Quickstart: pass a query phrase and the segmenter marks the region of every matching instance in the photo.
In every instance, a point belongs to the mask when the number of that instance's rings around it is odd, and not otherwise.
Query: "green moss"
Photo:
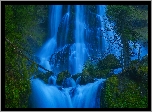
[[[13,62],[11,64],[7,65],[6,66],[6,67],[10,66],[14,66],[11,68],[7,68],[8,71],[5,71],[5,108],[27,108],[28,106],[28,99],[31,91],[30,88],[30,79],[29,79],[33,72],[28,72],[28,69],[26,65],[24,64],[19,64],[22,63],[26,63],[27,60],[23,59],[21,62],[22,57],[18,56],[18,59],[17,57],[16,62],[18,61],[17,60],[20,60],[20,62],[21,63],[15,63],[19,66],[15,66]],[[34,72],[34,69],[36,70],[37,68],[33,68],[35,67],[31,68]],[[15,60],[14,58],[13,60]],[[7,59],[8,61],[8,58]],[[23,69],[20,69],[21,68]]]
[[[68,71],[64,71],[60,73],[59,72],[56,83],[59,85],[62,85],[63,80],[66,78],[70,77],[71,76],[69,72]]]

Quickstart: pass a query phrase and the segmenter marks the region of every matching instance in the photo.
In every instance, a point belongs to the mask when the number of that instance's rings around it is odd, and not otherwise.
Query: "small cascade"
[[[99,101],[97,100],[101,98],[97,98],[97,93],[99,92],[98,87],[104,80],[105,82],[105,79],[101,79],[93,83],[89,83],[89,84],[83,86],[79,86],[76,88],[74,98],[73,96],[72,100],[74,107],[79,108],[100,108],[100,105],[96,105],[100,103],[96,102]]]
[[[39,79],[32,79],[31,81],[32,93],[31,98],[32,104],[32,108],[100,108],[99,101],[100,97],[96,95],[99,94],[100,90],[102,87],[101,83],[102,84],[105,80],[106,79],[100,79],[93,83],[90,83],[86,85],[80,86],[79,84],[76,88],[76,86],[73,86],[73,82],[72,78],[67,79],[69,82],[71,79],[71,82],[72,86],[67,88],[58,89],[58,87],[56,86],[44,84],[44,82]]]
[[[32,93],[31,98],[32,104],[32,108],[68,108],[72,107],[72,104],[70,96],[67,89],[66,91],[65,89],[61,91],[55,86],[51,86],[46,84],[40,80],[38,79],[34,79],[31,81]]]
[[[76,80],[76,85],[78,85],[79,84],[81,80],[81,76],[79,76]]]

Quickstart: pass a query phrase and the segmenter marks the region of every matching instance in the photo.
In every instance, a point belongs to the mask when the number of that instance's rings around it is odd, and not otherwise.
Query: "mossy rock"
[[[61,86],[64,79],[70,77],[72,75],[67,71],[68,70],[64,71],[58,74],[56,83]]]
[[[88,75],[84,75],[84,74],[81,76],[80,85],[85,85],[89,83],[93,83],[94,82],[94,78]]]
[[[39,71],[39,73],[37,73],[34,77],[34,78],[38,78],[42,80],[47,84],[48,84],[48,80],[50,76],[54,74],[53,72],[48,72],[44,73]]]
[[[82,76],[82,73],[77,73],[79,74],[72,75],[72,78],[76,81],[78,77]]]

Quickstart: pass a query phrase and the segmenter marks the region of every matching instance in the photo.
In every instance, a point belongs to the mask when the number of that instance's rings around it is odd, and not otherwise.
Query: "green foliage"
[[[123,53],[124,63],[123,68],[129,67],[128,66],[130,60],[129,53],[129,46],[128,42],[129,40],[134,41],[148,42],[148,10],[144,10],[140,9],[135,6],[129,5],[108,5],[106,10],[106,14],[110,21],[114,23],[115,25],[115,27],[114,28],[117,34],[120,35],[122,44],[123,44]]]
[[[94,78],[105,78],[110,77],[110,71],[116,68],[120,67],[120,64],[118,59],[112,54],[109,55],[104,58],[105,59],[99,60],[98,61],[96,64],[92,64],[92,62],[91,61],[87,61],[84,65],[84,67],[82,71],[80,84],[85,84],[89,83],[94,82]]]
[[[98,64],[97,62],[98,69],[102,69],[101,70],[109,68],[110,69],[115,69],[119,67],[120,67],[120,63],[118,59],[112,54],[110,54],[106,56],[103,60],[99,60]]]
[[[93,83],[94,81],[94,77],[89,75],[83,74],[81,76],[80,85],[85,85],[89,83]]]
[[[111,108],[147,108],[148,104],[148,99],[147,95],[142,96],[142,91],[138,88],[140,88],[138,84],[133,81],[125,77],[121,77],[113,76],[109,78],[108,78],[106,82],[105,93],[105,103],[106,107]]]
[[[124,70],[123,74],[122,75],[127,77],[132,80],[133,80],[137,83],[140,84],[141,83],[145,85],[146,86],[148,86],[148,62],[146,62],[146,61],[143,57],[143,60],[139,61],[140,60],[135,60],[131,61],[130,66]]]
[[[27,65],[27,59],[23,59],[19,54],[15,55],[15,51],[14,54],[12,51],[12,53],[14,57],[12,59],[8,53],[6,53],[5,61],[6,59],[5,66],[5,107],[8,108],[27,108],[28,104],[28,100],[30,93],[30,78],[37,68],[37,67],[32,65],[28,66]],[[9,50],[11,49],[10,47]],[[6,48],[8,48],[7,46]]]
[[[114,75],[110,77],[106,80],[105,88],[103,92],[104,94],[104,104],[101,102],[102,103],[101,108],[103,104],[105,107],[110,108],[147,108],[148,106],[148,68],[147,64],[142,64],[144,63],[148,63],[146,57],[144,57],[141,61],[137,60],[135,60],[131,61],[130,66],[123,71],[122,73],[117,76],[114,76]]]
[[[104,78],[108,77],[108,75],[110,72],[112,70],[120,67],[120,63],[118,59],[112,54],[110,54],[106,56],[103,60],[99,60],[97,64],[97,70],[96,70],[98,75],[99,73],[100,75],[99,76]]]
[[[26,59],[21,52],[26,51],[28,51],[25,55],[35,52],[34,50],[40,46],[44,39],[44,35],[46,35],[46,32],[41,32],[40,24],[38,20],[42,15],[46,17],[47,13],[47,9],[42,9],[37,12],[39,10],[37,10],[40,6],[30,5],[5,5],[5,38],[9,40],[12,44],[12,45],[6,41],[5,42],[5,108],[27,108],[28,106],[28,101],[31,90],[30,85],[30,77],[36,72],[38,68],[37,67],[34,63],[30,63],[27,57]],[[27,40],[30,38],[33,42],[34,41],[31,45],[31,41]],[[44,6],[42,6],[42,7],[46,7]],[[37,46],[36,47],[36,48],[33,47]]]
[[[144,11],[140,9],[137,8],[137,7],[129,5],[108,5],[107,7],[106,14],[110,21],[115,23],[116,27],[115,26],[116,33],[121,35],[123,39],[124,38],[127,38],[127,40],[131,40],[134,41],[138,39],[143,40],[148,40],[148,25],[147,27],[148,19],[148,10],[144,10]],[[146,22],[144,26],[141,24],[143,24],[143,20],[145,20],[145,22]],[[136,27],[137,25],[137,20],[138,22],[138,27]]]
[[[142,64],[140,65],[148,66],[148,53],[147,55],[143,57],[140,63]]]
[[[84,65],[84,67],[82,73],[82,79],[84,76],[85,78],[83,78],[86,80],[87,77],[91,82],[93,80],[91,79],[98,78],[105,78],[109,77],[109,74],[111,70],[115,69],[120,67],[120,63],[118,59],[112,54],[109,54],[109,55],[104,58],[105,59],[100,60],[99,59],[97,63],[93,65],[90,61],[87,61]],[[86,81],[84,81],[86,82],[88,81]]]
[[[95,72],[95,66],[89,61],[87,61],[84,66],[84,68],[82,72],[83,74],[92,76],[96,75],[94,74]]]
[[[25,50],[27,50],[31,52],[35,50],[40,46],[42,45],[42,42],[44,42],[46,35],[46,31],[44,31],[47,27],[48,26],[42,27],[41,26],[41,21],[43,20],[47,21],[47,9],[44,9],[48,6],[44,6],[26,5],[6,5],[5,8],[5,36],[12,42],[18,45],[19,46],[23,46]],[[40,8],[41,7],[43,8]]]

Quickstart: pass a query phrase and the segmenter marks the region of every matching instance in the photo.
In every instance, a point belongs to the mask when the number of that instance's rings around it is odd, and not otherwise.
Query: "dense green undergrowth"
[[[5,5],[5,40],[6,38],[5,45],[5,108],[27,108],[28,106],[28,101],[31,90],[30,85],[30,78],[37,70],[37,66],[29,61],[30,58],[33,58],[33,53],[35,53],[37,49],[41,46],[44,41],[47,34],[48,33],[44,30],[48,27],[43,24],[46,24],[47,20],[48,10],[48,6],[40,5],[42,6],[36,5]]]

